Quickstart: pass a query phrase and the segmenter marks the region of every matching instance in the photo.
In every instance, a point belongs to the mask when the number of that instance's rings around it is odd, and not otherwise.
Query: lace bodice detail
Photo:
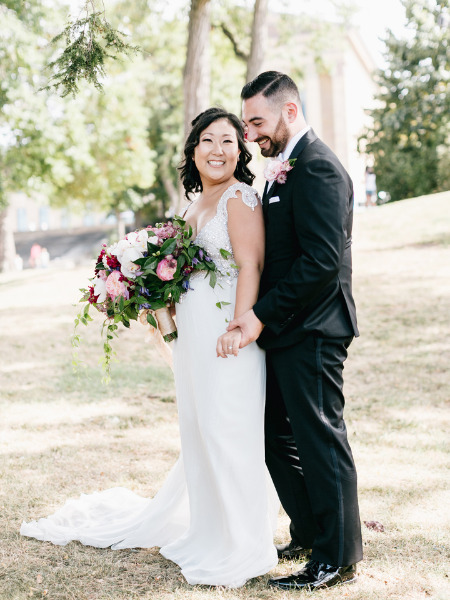
[[[216,215],[201,229],[194,240],[196,244],[204,249],[215,263],[218,271],[217,275],[227,279],[232,279],[238,276],[238,272],[237,268],[232,266],[235,264],[231,243],[228,232],[228,220],[227,203],[230,198],[237,198],[236,192],[240,191],[242,196],[242,201],[253,210],[254,210],[260,200],[258,193],[250,186],[241,182],[237,182],[228,188],[221,197],[218,203]],[[231,254],[225,259],[220,252],[221,249],[225,250]],[[204,275],[202,272],[194,273],[193,276]]]

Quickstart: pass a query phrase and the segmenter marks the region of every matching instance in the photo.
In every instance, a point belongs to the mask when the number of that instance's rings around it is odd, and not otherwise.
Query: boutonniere
[[[265,179],[269,182],[276,180],[278,183],[283,184],[287,181],[287,173],[292,170],[294,166],[297,159],[290,159],[283,161],[278,159],[274,159],[269,161],[264,170],[264,175]]]

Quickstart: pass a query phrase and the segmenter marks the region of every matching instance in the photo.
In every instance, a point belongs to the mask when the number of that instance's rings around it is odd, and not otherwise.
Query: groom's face
[[[290,138],[290,133],[283,114],[282,109],[270,104],[262,94],[258,95],[243,101],[242,113],[242,117],[245,127],[247,140],[258,143],[262,155],[266,157],[271,157],[276,156],[286,148]]]

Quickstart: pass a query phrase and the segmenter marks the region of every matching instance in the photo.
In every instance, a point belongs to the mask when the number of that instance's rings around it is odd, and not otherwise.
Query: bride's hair
[[[188,200],[190,194],[202,191],[202,184],[199,172],[193,159],[195,148],[199,143],[201,133],[213,122],[220,119],[226,119],[236,130],[238,145],[240,152],[234,175],[238,181],[251,185],[255,177],[247,166],[253,157],[246,147],[244,135],[244,131],[242,123],[236,115],[227,112],[223,109],[219,107],[213,107],[199,114],[192,122],[192,128],[187,138],[184,149],[184,157],[179,167],[181,180],[185,190],[185,195]]]

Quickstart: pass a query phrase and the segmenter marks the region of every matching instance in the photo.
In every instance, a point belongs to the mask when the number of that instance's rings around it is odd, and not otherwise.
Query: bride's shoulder
[[[261,204],[261,199],[258,193],[254,188],[247,184],[243,182],[236,182],[228,188],[225,194],[227,200],[231,198],[241,198],[242,201],[253,210],[260,202]]]

